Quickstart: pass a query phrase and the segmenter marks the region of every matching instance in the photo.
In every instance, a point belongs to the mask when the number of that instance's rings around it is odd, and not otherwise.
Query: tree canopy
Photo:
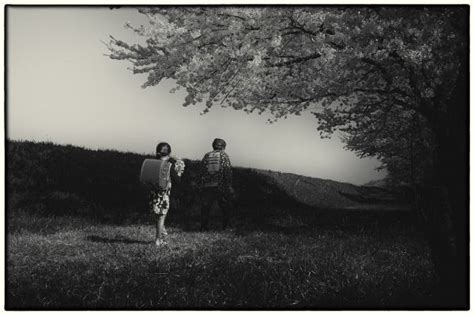
[[[460,72],[466,41],[462,32],[461,7],[383,7],[379,6],[343,7],[298,6],[292,7],[234,7],[230,6],[184,7],[140,7],[138,10],[148,17],[148,25],[128,26],[146,41],[144,45],[128,43],[111,36],[108,46],[111,59],[131,61],[133,73],[147,73],[148,77],[143,87],[158,85],[163,79],[175,79],[176,87],[171,90],[184,89],[186,93],[184,106],[205,102],[207,111],[214,105],[228,106],[248,112],[270,112],[277,119],[310,110],[318,120],[318,128],[322,136],[328,136],[336,131],[340,131],[349,149],[355,151],[361,156],[376,156],[389,168],[403,170],[411,163],[421,163],[420,158],[432,150],[438,127],[442,125]]]
[[[467,269],[462,263],[467,258],[466,243],[467,237],[466,212],[468,208],[467,189],[467,127],[465,114],[468,110],[467,83],[468,6],[330,6],[257,6],[208,6],[204,7],[142,7],[139,11],[148,17],[149,25],[130,28],[146,41],[143,45],[128,43],[112,37],[109,42],[110,58],[131,61],[133,73],[147,73],[148,77],[143,87],[154,86],[167,78],[177,82],[174,90],[182,88],[186,91],[185,106],[205,102],[207,111],[213,106],[227,106],[248,112],[271,112],[275,119],[310,111],[315,115],[321,136],[328,136],[337,131],[349,149],[361,156],[374,156],[380,159],[395,184],[409,184],[413,192],[415,209],[421,214],[443,293],[456,299],[467,300],[463,286]]]

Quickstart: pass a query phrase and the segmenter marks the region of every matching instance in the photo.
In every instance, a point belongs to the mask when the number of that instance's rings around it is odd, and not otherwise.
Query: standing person
[[[160,142],[156,148],[156,158],[161,162],[159,168],[159,183],[151,187],[150,196],[150,207],[152,212],[157,216],[156,235],[155,244],[158,246],[166,244],[165,238],[167,234],[164,224],[166,216],[168,212],[170,204],[170,196],[172,183],[176,183],[180,181],[182,173],[184,172],[184,163],[182,160],[171,157],[171,146],[165,142]]]
[[[226,143],[223,139],[215,138],[212,144],[213,151],[206,153],[203,158],[200,167],[200,175],[199,182],[201,197],[201,230],[208,230],[209,212],[211,207],[216,200],[222,212],[222,225],[224,230],[229,222],[229,215],[231,199],[233,198],[234,192],[232,185],[232,169],[229,157],[225,152]]]

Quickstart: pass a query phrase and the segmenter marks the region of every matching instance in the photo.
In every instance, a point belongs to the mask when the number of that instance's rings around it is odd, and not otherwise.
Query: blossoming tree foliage
[[[205,102],[208,110],[214,105],[229,106],[249,112],[272,112],[276,119],[310,109],[319,121],[318,128],[324,137],[337,130],[341,131],[349,148],[364,156],[376,156],[390,164],[392,142],[411,137],[418,144],[430,141],[430,131],[435,132],[451,97],[461,65],[460,54],[464,38],[459,30],[459,11],[455,8],[337,7],[143,7],[138,10],[148,17],[149,25],[137,27],[127,25],[147,41],[145,45],[127,43],[112,37],[109,44],[110,58],[131,61],[134,73],[148,73],[148,78],[142,87],[158,85],[163,79],[174,79],[177,85],[172,91],[184,88],[186,95],[184,106]],[[420,139],[422,132],[428,138]],[[426,125],[430,130],[424,132]]]
[[[143,39],[143,44],[128,43],[111,36],[108,46],[111,59],[131,61],[133,73],[144,73],[148,75],[143,87],[155,86],[165,79],[172,79],[177,85],[171,90],[185,89],[184,107],[205,101],[207,112],[213,105],[230,107],[248,112],[271,112],[275,119],[299,114],[307,110],[312,112],[318,121],[317,127],[323,137],[338,131],[349,148],[362,156],[377,156],[399,182],[424,183],[432,182],[449,188],[450,204],[454,206],[464,195],[455,195],[461,190],[453,183],[465,174],[464,161],[459,159],[464,149],[463,115],[467,108],[466,92],[467,44],[467,11],[465,7],[385,7],[377,6],[355,7],[320,7],[316,6],[254,7],[209,6],[205,7],[140,7],[138,10],[148,18],[148,25],[137,26],[127,25]],[[458,202],[457,222],[461,222],[464,206]],[[464,231],[464,227],[458,226],[457,231]]]

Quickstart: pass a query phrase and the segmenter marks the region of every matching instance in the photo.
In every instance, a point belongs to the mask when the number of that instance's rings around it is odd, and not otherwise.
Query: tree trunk
[[[424,209],[429,212],[426,230],[432,253],[433,262],[440,279],[438,294],[439,301],[446,307],[453,308],[465,308],[468,304],[468,260],[467,247],[469,218],[468,213],[468,164],[467,155],[468,143],[467,139],[468,123],[468,80],[467,71],[469,67],[466,52],[462,52],[460,71],[451,101],[446,107],[446,113],[435,113],[435,124],[433,128],[437,142],[435,152],[434,175],[425,192]]]

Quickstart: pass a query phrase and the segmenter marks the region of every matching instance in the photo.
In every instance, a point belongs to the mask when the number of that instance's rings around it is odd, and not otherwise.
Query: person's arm
[[[232,167],[229,156],[224,152],[223,151],[222,157],[223,177],[223,181],[225,186],[229,191],[233,191],[232,184],[232,178],[233,176],[232,171]]]

